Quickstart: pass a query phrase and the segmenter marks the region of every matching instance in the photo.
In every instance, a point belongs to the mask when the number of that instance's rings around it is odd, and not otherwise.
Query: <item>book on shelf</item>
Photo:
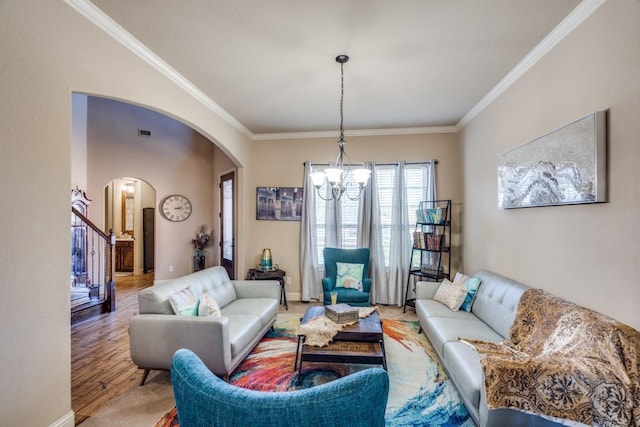
[[[438,225],[445,224],[447,216],[447,207],[437,207],[435,208],[420,209],[416,210],[416,217],[418,223],[427,224],[431,224]]]
[[[425,232],[415,231],[413,235],[413,247],[417,249],[425,249],[434,251],[438,251],[440,250],[444,240],[444,234],[436,234]]]

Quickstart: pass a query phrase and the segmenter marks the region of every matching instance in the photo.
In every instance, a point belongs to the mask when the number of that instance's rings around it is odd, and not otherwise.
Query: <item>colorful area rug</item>
[[[417,332],[420,324],[416,321],[383,319],[383,326],[388,371],[390,380],[390,390],[386,413],[386,425],[394,427],[409,426],[451,427],[456,426],[471,427],[475,425],[461,402],[458,394],[443,368],[435,351],[424,335]],[[297,373],[293,370],[297,340],[294,332],[299,324],[299,317],[292,315],[279,315],[273,331],[268,333],[229,379],[232,384],[248,389],[264,391],[290,391],[312,387],[369,367],[364,365],[304,362],[301,385],[296,384]],[[156,423],[155,427],[179,427],[175,407]]]

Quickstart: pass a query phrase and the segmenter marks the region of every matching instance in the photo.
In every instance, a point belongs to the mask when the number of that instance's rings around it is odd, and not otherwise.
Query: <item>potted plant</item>
[[[198,232],[192,242],[194,246],[194,271],[198,271],[205,268],[205,249],[210,239],[210,232],[205,231],[205,227],[203,226],[200,232]]]

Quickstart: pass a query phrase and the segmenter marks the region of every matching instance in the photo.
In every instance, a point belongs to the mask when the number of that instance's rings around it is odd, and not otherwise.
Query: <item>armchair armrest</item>
[[[322,283],[323,289],[325,292],[329,292],[335,288],[335,282],[333,278],[329,277],[326,277],[322,278]]]
[[[435,294],[441,283],[439,282],[434,282],[420,281],[416,283],[416,299],[432,299]]]
[[[362,280],[363,290],[364,292],[369,293],[371,288],[372,282],[371,278],[365,278]]]
[[[214,318],[206,316],[188,316],[161,314],[140,314],[131,318],[129,326],[130,348],[131,357],[135,364],[141,368],[148,369],[170,369],[173,355],[179,348],[188,348],[198,355],[213,372],[220,374],[226,373],[232,358],[229,337],[229,321],[227,317]]]
[[[280,301],[280,294],[281,290],[280,283],[276,280],[237,280],[232,281],[236,294],[237,298],[273,298]]]

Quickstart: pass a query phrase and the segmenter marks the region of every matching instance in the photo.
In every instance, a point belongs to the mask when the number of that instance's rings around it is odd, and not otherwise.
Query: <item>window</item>
[[[385,266],[388,270],[391,235],[391,228],[392,206],[397,165],[378,165],[376,168],[377,188],[380,210],[380,215]],[[406,226],[406,232],[411,236],[415,225],[416,214],[420,201],[425,200],[429,183],[429,173],[430,164],[406,164],[405,169],[405,179],[409,217]],[[356,248],[358,243],[358,221],[359,201],[353,201],[344,195],[339,202],[339,231],[342,248]],[[316,199],[316,213],[317,225],[316,229],[318,266],[324,265],[322,251],[325,246],[326,204],[336,202],[323,200],[314,192]],[[320,190],[323,197],[326,193],[326,182]]]

